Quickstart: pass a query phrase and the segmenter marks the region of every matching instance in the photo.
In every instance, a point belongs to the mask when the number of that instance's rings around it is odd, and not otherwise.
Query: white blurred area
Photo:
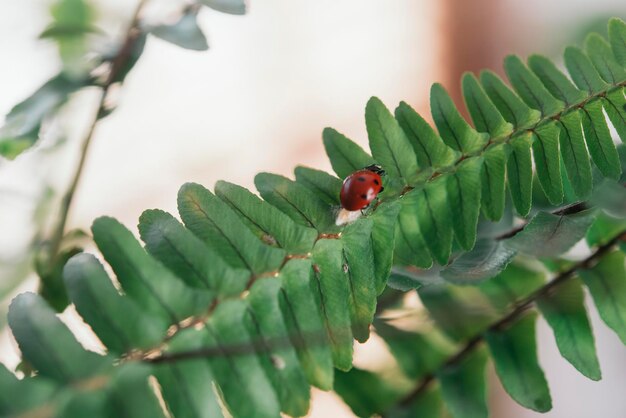
[[[184,182],[193,181],[211,188],[218,179],[228,180],[253,189],[254,174],[265,170],[290,176],[296,163],[329,170],[321,140],[322,129],[330,125],[365,146],[364,106],[370,96],[378,96],[391,110],[403,99],[425,115],[428,111],[428,92],[433,81],[450,82],[448,63],[455,47],[447,37],[447,16],[456,1],[400,0],[387,1],[373,0],[251,0],[247,16],[231,16],[204,9],[198,18],[209,39],[210,51],[190,52],[151,37],[144,54],[120,92],[118,110],[98,124],[83,176],[72,208],[68,227],[88,228],[96,216],[113,215],[134,231],[140,213],[146,208],[160,208],[176,214],[176,192]],[[32,219],[37,200],[46,186],[52,187],[58,197],[66,187],[76,161],[80,140],[94,115],[96,105],[93,91],[79,94],[68,107],[60,128],[70,133],[66,142],[54,148],[52,139],[10,163],[0,162],[0,264],[17,259],[25,252],[34,231]],[[540,358],[552,390],[554,410],[542,416],[553,418],[626,418],[626,349],[600,321],[590,305],[604,380],[598,383],[585,379],[559,356],[551,332],[543,321],[539,327]],[[3,115],[59,69],[55,46],[36,39],[47,23],[49,1],[34,0],[19,2],[0,1],[0,111]],[[552,26],[563,27],[584,18],[588,7],[601,14],[626,14],[624,0],[529,2],[502,1],[497,2],[502,38],[492,40],[494,56],[510,52],[552,51]],[[123,30],[136,4],[128,0],[95,0],[102,28],[112,35]],[[492,378],[492,418],[527,418],[541,416],[517,406]],[[310,417],[352,417],[351,411],[335,395],[316,392]],[[357,349],[357,359],[362,366],[388,358],[379,340]],[[6,329],[0,336],[0,361],[13,368],[19,360]],[[172,2],[153,0],[150,17],[156,19],[166,14]],[[19,290],[36,290],[36,278],[32,275]]]

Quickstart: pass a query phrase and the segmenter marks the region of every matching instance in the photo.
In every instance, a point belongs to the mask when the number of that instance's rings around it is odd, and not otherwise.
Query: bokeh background
[[[391,109],[403,99],[423,114],[428,114],[428,94],[431,83],[442,82],[460,104],[459,83],[461,72],[489,67],[502,74],[501,61],[508,52],[526,56],[533,51],[557,58],[566,44],[579,43],[590,28],[602,31],[608,16],[626,17],[626,3],[622,0],[528,0],[523,2],[512,0],[341,0],[251,0],[246,16],[231,16],[203,9],[198,20],[209,36],[210,50],[202,53],[185,50],[151,37],[142,58],[115,99],[118,110],[99,124],[70,216],[69,227],[88,228],[94,217],[113,215],[132,229],[145,208],[161,208],[175,213],[176,189],[189,180],[211,187],[220,178],[252,188],[254,175],[262,170],[290,175],[296,163],[329,170],[321,142],[321,130],[330,125],[365,146],[364,106],[369,96],[378,96]],[[95,92],[85,92],[73,98],[57,124],[58,133],[12,162],[0,162],[0,295],[36,289],[36,277],[28,272],[30,244],[38,229],[48,225],[77,160],[79,144],[97,106]],[[542,319],[538,325],[539,355],[554,398],[554,410],[542,416],[553,418],[626,418],[626,348],[600,322],[594,308],[589,305],[603,377],[600,383],[585,379],[560,357],[549,329]],[[0,116],[58,71],[60,64],[54,43],[36,39],[49,22],[49,0],[31,0],[0,3]],[[123,31],[136,4],[129,0],[93,0],[99,28],[113,38]],[[490,369],[492,416],[498,418],[528,418],[540,415],[521,408],[506,395]],[[352,417],[351,411],[334,395],[316,391],[310,417]],[[378,367],[391,360],[376,337],[357,349],[356,363],[363,368]],[[0,332],[0,361],[13,369],[20,359],[7,329]],[[147,18],[161,20],[178,6],[173,1],[151,0]],[[99,348],[87,332],[79,336],[88,347]],[[74,326],[80,322],[70,311],[63,318]],[[25,274],[27,280],[13,286]],[[7,298],[0,308],[4,316]]]

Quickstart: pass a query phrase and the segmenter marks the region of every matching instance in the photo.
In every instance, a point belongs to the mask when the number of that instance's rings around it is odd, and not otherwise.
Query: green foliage
[[[605,321],[626,343],[626,276],[623,253],[613,248],[625,232],[623,222],[610,218],[619,206],[598,198],[599,208],[584,212],[585,204],[557,208],[566,199],[569,182],[576,199],[597,195],[605,183],[621,179],[623,162],[610,136],[604,110],[622,135],[624,82],[618,81],[624,69],[624,24],[612,19],[609,43],[595,36],[588,39],[589,53],[569,47],[564,58],[574,85],[544,57],[531,57],[527,66],[519,57],[507,57],[504,66],[515,93],[491,72],[463,76],[463,92],[475,128],[465,121],[442,86],[434,84],[430,96],[436,130],[404,102],[392,114],[378,98],[368,101],[365,118],[372,156],[349,139],[328,127],[322,136],[336,177],[313,169],[297,167],[294,180],[264,172],[254,179],[261,198],[239,186],[219,181],[213,193],[199,184],[184,184],[178,195],[179,220],[160,209],[145,211],[139,222],[140,243],[129,229],[110,217],[98,218],[92,228],[94,241],[116,278],[109,278],[106,267],[90,254],[77,254],[68,261],[63,272],[68,297],[108,350],[103,355],[85,351],[42,298],[29,293],[18,296],[11,305],[8,321],[25,360],[35,368],[38,377],[17,380],[0,368],[0,414],[29,412],[44,405],[52,416],[147,416],[164,416],[147,377],[155,376],[169,414],[174,417],[218,416],[269,417],[306,415],[310,401],[309,384],[327,390],[334,388],[359,415],[420,413],[441,414],[443,403],[454,418],[487,418],[485,367],[490,356],[506,391],[523,406],[542,412],[551,409],[549,390],[536,356],[535,313],[525,313],[535,301],[553,329],[561,354],[586,376],[598,380],[600,373],[579,284],[570,278],[578,271]],[[386,169],[385,192],[355,222],[337,226],[339,179],[374,162]],[[377,317],[376,298],[385,290],[391,270],[405,289],[415,288],[433,324],[428,332],[403,330]],[[354,340],[367,341],[372,322],[412,385],[391,384],[376,373],[352,368]],[[516,255],[557,258],[586,235],[595,253],[580,263],[551,262],[571,270],[555,272],[555,280],[545,285],[545,274],[513,261]],[[194,15],[185,15],[180,22],[155,34],[185,47],[200,49]],[[68,91],[42,112],[36,97],[14,111],[30,121],[15,132],[32,133],[42,119],[66,100]],[[533,217],[518,228],[504,218],[506,186],[518,215]],[[242,1],[204,1],[209,7],[233,13],[243,12]],[[539,186],[551,211],[539,211],[533,201],[533,183]],[[594,184],[586,146],[598,171]],[[7,403],[2,393],[16,393],[16,401]],[[482,223],[480,214],[501,226]],[[112,75],[123,78],[128,68]],[[137,49],[146,38],[138,36]]]

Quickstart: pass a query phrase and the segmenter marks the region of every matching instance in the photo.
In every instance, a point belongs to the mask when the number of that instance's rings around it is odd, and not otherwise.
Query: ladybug
[[[340,194],[340,201],[343,208],[349,211],[357,211],[365,208],[375,199],[378,194],[384,190],[381,177],[386,173],[379,165],[371,165],[353,173],[344,179]]]

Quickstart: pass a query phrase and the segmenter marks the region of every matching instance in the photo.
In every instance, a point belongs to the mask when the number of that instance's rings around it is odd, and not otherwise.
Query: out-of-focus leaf
[[[506,267],[516,254],[516,251],[508,247],[501,241],[490,239],[482,239],[477,241],[475,247],[470,251],[462,254],[440,272],[441,277],[450,282],[456,284],[472,284],[495,276],[501,272]]]
[[[159,38],[186,49],[201,51],[208,50],[208,45],[207,40],[197,22],[197,12],[193,11],[182,15],[178,21],[172,24],[165,25],[161,25],[150,28],[150,33]]]
[[[605,178],[594,189],[592,196],[591,201],[595,206],[604,210],[608,214],[617,218],[626,218],[626,188],[624,185],[614,181],[614,180]]]
[[[553,330],[557,344],[562,356],[568,360],[572,365],[584,375],[593,380],[601,380],[601,372],[596,353],[594,339],[592,331],[584,304],[584,296],[579,279],[567,281],[561,284],[552,293],[542,297],[537,301],[539,309]]]
[[[625,254],[617,250],[602,257],[599,263],[590,269],[580,270],[579,273],[590,292],[601,317],[608,326],[615,331],[623,343],[626,344],[626,277]]]
[[[619,63],[624,67],[626,67],[626,23],[622,20],[618,18],[611,18],[608,25],[608,30],[609,38],[612,50],[614,55]]]
[[[420,394],[420,396],[408,405],[396,406],[384,415],[390,418],[414,418],[419,417],[440,418],[443,410],[443,402],[440,389],[431,387]]]
[[[201,3],[217,11],[230,14],[238,15],[242,15],[246,13],[246,2],[243,0],[201,0]]]
[[[546,379],[538,363],[535,336],[535,326],[537,315],[533,312],[520,319],[508,329],[489,331],[485,336],[494,360],[496,371],[505,389],[514,400],[524,407],[540,412],[546,412],[552,408],[552,403]]]
[[[626,219],[619,219],[611,217],[603,213],[600,212],[587,232],[586,237],[587,244],[590,246],[596,246],[605,244],[621,233],[626,229]]]
[[[545,273],[533,270],[525,266],[514,263],[510,263],[505,270],[495,277],[480,284],[479,289],[482,295],[486,296],[490,305],[500,314],[509,312],[515,305],[520,300],[525,298],[544,284],[546,280]]]
[[[587,231],[593,222],[595,211],[591,210],[587,210],[582,212],[570,215],[556,215],[545,212],[541,212],[534,216],[524,229],[511,238],[505,240],[504,242],[507,247],[524,253],[538,257],[553,257],[562,254],[568,250],[584,237]]]
[[[360,417],[367,417],[384,412],[387,409],[400,397],[399,391],[386,382],[378,375],[372,372],[356,368],[353,368],[347,372],[336,371],[334,389],[341,398],[348,404],[354,413]]]
[[[20,380],[0,363],[0,415],[5,417],[14,416],[20,416],[20,414],[36,408],[48,401],[55,393],[58,389],[52,381],[42,377],[34,378],[26,377]]]

